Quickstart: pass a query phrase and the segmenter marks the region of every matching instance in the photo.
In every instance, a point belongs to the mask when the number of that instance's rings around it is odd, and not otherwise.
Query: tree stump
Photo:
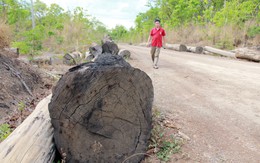
[[[72,68],[60,79],[53,91],[52,99],[49,108],[52,124],[54,128],[54,137],[57,148],[60,153],[66,153],[66,162],[71,163],[77,162],[80,163],[92,162],[105,163],[120,163],[126,160],[126,162],[140,162],[145,156],[139,153],[146,153],[151,130],[152,116],[153,89],[152,82],[148,75],[142,71],[132,67],[121,57],[117,55],[105,54],[98,57],[95,62],[85,63]]]

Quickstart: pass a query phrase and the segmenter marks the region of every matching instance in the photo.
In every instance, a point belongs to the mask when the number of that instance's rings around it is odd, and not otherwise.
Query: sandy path
[[[244,163],[248,162],[253,163],[260,163],[260,64],[220,57],[177,52],[162,49],[159,64],[160,68],[157,70],[153,69],[149,53],[149,48],[125,45],[120,45],[121,48],[129,49],[132,53],[133,60],[129,61],[132,65],[141,69],[147,73],[152,78],[155,91],[155,106],[162,111],[173,116],[177,124],[181,127],[181,131],[190,137],[190,142],[189,140],[182,150],[187,153],[190,159],[179,162],[225,162]]]

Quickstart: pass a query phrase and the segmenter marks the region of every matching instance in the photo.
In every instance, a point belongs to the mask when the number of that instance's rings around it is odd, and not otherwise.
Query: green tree
[[[110,34],[113,40],[119,40],[124,37],[126,36],[127,32],[128,32],[124,26],[120,25],[116,25],[115,28],[112,29]]]

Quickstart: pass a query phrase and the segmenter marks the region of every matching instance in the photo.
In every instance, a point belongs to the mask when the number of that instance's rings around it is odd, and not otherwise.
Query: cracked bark
[[[95,62],[82,64],[72,68],[60,79],[53,91],[53,96],[49,108],[52,124],[54,128],[54,139],[58,150],[61,150],[67,154],[66,162],[104,162],[108,163],[121,162],[126,158],[136,153],[145,153],[148,145],[148,140],[150,136],[152,119],[152,115],[151,111],[153,99],[153,88],[151,79],[142,70],[131,67],[121,56],[108,54],[100,56]],[[140,162],[144,156],[138,155],[127,161],[132,163]]]

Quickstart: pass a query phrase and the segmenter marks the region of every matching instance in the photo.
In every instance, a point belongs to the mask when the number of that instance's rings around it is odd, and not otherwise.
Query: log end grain
[[[153,88],[151,79],[142,71],[132,67],[121,57],[117,55],[105,54],[97,58],[95,62],[91,62],[79,65],[69,70],[59,81],[53,91],[52,99],[49,108],[51,119],[54,129],[54,137],[57,148],[61,152],[66,153],[66,162],[121,162],[128,157],[137,153],[145,153],[148,145],[148,140],[150,137],[152,119],[152,115],[151,111],[153,99]],[[129,159],[129,162],[138,162],[143,159],[144,155],[138,155]]]
[[[126,59],[129,59],[131,55],[131,52],[130,51],[125,49],[121,49],[118,54],[120,56]]]

